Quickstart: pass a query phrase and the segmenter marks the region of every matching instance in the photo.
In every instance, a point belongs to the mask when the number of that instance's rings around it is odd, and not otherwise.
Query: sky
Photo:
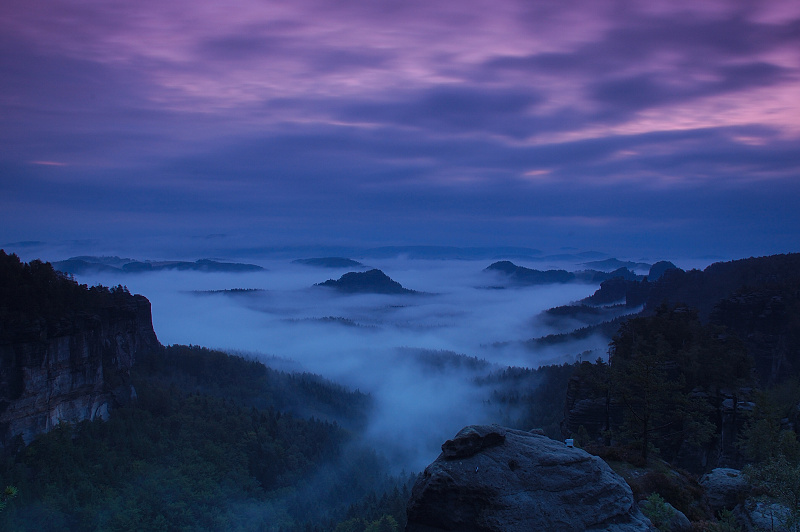
[[[0,244],[13,251],[29,242],[82,242],[87,246],[152,244],[162,256],[176,250],[231,249],[245,245],[518,245],[555,251],[569,248],[665,255],[737,257],[795,251],[800,240],[800,3],[793,0],[653,0],[648,2],[504,0],[236,1],[31,0],[0,3]]]

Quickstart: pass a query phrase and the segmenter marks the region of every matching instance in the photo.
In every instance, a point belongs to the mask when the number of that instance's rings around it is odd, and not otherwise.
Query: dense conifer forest
[[[113,409],[109,419],[62,425],[26,445],[18,438],[0,452],[0,483],[13,487],[16,497],[4,496],[0,529],[9,531],[76,530],[339,530],[398,530],[405,522],[405,505],[414,476],[410,474],[389,475],[389,465],[373,450],[360,445],[356,437],[367,417],[371,397],[309,374],[290,374],[271,369],[258,362],[199,347],[176,345],[141,353],[130,373],[136,400]],[[0,309],[2,341],[9,342],[30,323],[65,324],[103,308],[126,303],[132,297],[124,287],[106,288],[81,285],[44,262],[22,263],[17,257],[0,252]]]
[[[359,447],[350,431],[333,418],[358,426],[370,398],[312,376],[279,373],[256,362],[199,347],[170,346],[139,361],[132,372],[137,398],[133,404],[113,410],[109,420],[61,426],[28,445],[6,449],[0,469],[0,480],[17,488],[19,494],[0,516],[2,530],[335,530],[339,522],[364,524],[363,530],[382,519],[402,526],[412,475],[389,476],[387,464],[371,449]],[[312,405],[320,417],[301,417],[293,413],[301,405]]]

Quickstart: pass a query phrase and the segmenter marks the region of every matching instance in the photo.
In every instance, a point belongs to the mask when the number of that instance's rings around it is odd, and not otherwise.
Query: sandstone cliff
[[[152,326],[150,302],[142,296],[133,296],[123,289],[87,288],[53,271],[49,264],[21,264],[16,257],[3,254],[0,284],[0,419],[0,447],[7,446],[18,434],[27,443],[37,434],[48,431],[60,422],[74,422],[106,417],[110,408],[131,398],[135,393],[130,383],[130,369],[138,353],[160,346]],[[32,294],[27,301],[23,294]]]

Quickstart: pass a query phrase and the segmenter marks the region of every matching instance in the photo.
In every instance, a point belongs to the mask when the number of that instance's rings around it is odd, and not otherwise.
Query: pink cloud
[[[52,161],[31,161],[30,164],[45,166],[52,166],[57,167],[68,166],[68,163]]]
[[[493,58],[527,58],[552,53],[569,54],[603,40],[619,28],[661,18],[680,17],[721,22],[731,17],[733,6],[727,1],[648,2],[635,9],[588,1],[556,7],[549,3],[472,1],[450,4],[423,2],[289,2],[245,0],[232,7],[217,1],[142,2],[43,0],[5,3],[0,29],[36,42],[41,49],[87,60],[139,70],[145,97],[160,109],[240,115],[263,125],[300,120],[337,121],[323,109],[305,108],[300,115],[281,110],[281,99],[367,99],[442,86],[475,85],[477,72]],[[786,130],[797,129],[798,104],[789,102],[785,94],[797,88],[790,85],[743,92],[738,97],[652,107],[622,123],[585,127],[562,133],[566,139],[612,134],[762,122]],[[576,108],[588,112],[600,110],[585,91],[594,73],[566,73],[532,69],[506,73],[502,78],[476,82],[489,88],[531,86],[547,95],[534,115]],[[666,47],[656,55],[640,57],[608,75],[658,73],[669,85],[690,87],[701,81],[693,77],[708,72],[684,73],[685,51]],[[780,7],[786,2],[763,2],[747,14],[753,21],[772,21],[795,14]],[[780,52],[782,64],[800,68],[800,51],[784,46]],[[774,101],[779,99],[784,112],[776,112]],[[758,54],[751,54],[750,60],[762,59]],[[764,53],[779,54],[774,48]]]

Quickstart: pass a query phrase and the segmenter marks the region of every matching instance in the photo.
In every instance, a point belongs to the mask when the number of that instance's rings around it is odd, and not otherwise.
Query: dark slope
[[[617,279],[603,282],[599,290],[582,302],[592,305],[604,305],[612,303],[622,303],[629,307],[643,306],[642,315],[653,315],[661,305],[683,305],[696,309],[703,322],[726,326],[741,338],[754,358],[759,376],[765,382],[775,382],[781,380],[785,374],[800,371],[800,253],[746,259],[712,264],[702,271],[696,270],[667,269],[657,281],[628,281]]]

